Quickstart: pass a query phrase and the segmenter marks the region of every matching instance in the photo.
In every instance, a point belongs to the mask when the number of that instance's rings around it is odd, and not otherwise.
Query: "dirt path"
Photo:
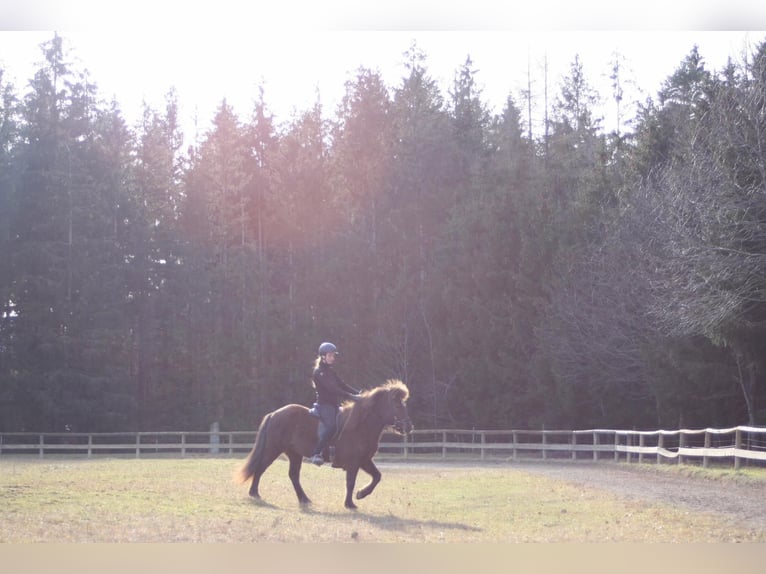
[[[583,461],[550,461],[503,462],[509,470],[532,473],[584,487],[610,492],[621,497],[683,507],[695,512],[715,514],[733,526],[766,533],[766,481],[742,477],[730,477],[719,479],[695,476],[690,473],[675,472],[671,469],[660,469],[650,464],[636,464]],[[446,466],[475,465],[475,463],[449,463],[433,462],[426,465]],[[413,466],[411,462],[401,466]]]
[[[646,464],[642,465],[621,463],[523,462],[510,465],[512,469],[541,475],[591,488],[605,490],[624,497],[681,506],[696,512],[710,512],[721,516],[736,526],[762,531],[766,531],[766,483],[761,481],[732,479],[720,480],[697,476],[688,476],[681,473],[663,471]]]

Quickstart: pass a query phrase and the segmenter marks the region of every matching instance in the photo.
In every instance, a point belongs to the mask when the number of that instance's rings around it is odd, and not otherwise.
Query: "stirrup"
[[[318,408],[318,403],[313,403],[311,408],[309,410],[309,414],[312,416],[321,420],[321,417]]]
[[[310,462],[318,466],[320,466],[324,464],[324,460],[321,454],[316,454],[309,458],[309,462]]]

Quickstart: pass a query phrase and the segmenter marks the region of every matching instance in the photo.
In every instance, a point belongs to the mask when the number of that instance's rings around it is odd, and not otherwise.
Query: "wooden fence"
[[[407,437],[384,432],[377,457],[411,460],[450,460],[509,461],[538,459],[547,460],[608,460],[632,462],[678,463],[691,462],[708,466],[713,460],[739,467],[744,460],[756,465],[766,465],[766,427],[740,426],[726,429],[634,431],[622,430],[416,430]],[[0,456],[15,455],[35,455],[41,458],[53,455],[76,455],[90,457],[98,455],[145,457],[165,455],[182,456],[244,456],[251,448],[257,433],[253,431],[222,431],[214,432],[57,433],[0,433]]]

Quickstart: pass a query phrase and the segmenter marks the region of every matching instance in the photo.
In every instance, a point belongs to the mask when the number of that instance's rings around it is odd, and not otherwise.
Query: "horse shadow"
[[[405,531],[412,528],[422,528],[465,531],[468,532],[482,532],[483,529],[472,525],[456,522],[447,522],[435,520],[421,520],[413,518],[403,518],[391,513],[384,515],[369,514],[360,510],[339,512],[333,511],[324,511],[316,509],[310,506],[301,507],[302,512],[306,514],[326,517],[343,519],[351,516],[363,520],[376,527],[384,530],[393,531]]]
[[[280,510],[280,507],[268,502],[261,498],[257,498],[249,497],[249,503],[254,506],[267,509],[274,510]]]

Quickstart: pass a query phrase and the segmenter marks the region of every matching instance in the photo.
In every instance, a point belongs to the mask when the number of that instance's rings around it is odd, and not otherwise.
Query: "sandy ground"
[[[537,474],[591,488],[600,489],[628,498],[658,502],[685,507],[693,511],[714,513],[723,517],[733,525],[766,532],[766,482],[754,480],[721,480],[672,472],[664,472],[648,464],[580,462],[547,462],[523,462],[510,464],[510,468]]]
[[[511,470],[541,475],[583,487],[606,491],[622,497],[685,508],[691,511],[715,514],[733,526],[766,533],[766,481],[745,477],[733,476],[721,479],[659,469],[652,463],[599,462],[587,461],[548,461],[522,461],[501,463]],[[435,462],[428,465],[458,466],[462,463],[447,463]],[[463,463],[470,467],[477,463]],[[412,462],[402,465],[412,467]]]

